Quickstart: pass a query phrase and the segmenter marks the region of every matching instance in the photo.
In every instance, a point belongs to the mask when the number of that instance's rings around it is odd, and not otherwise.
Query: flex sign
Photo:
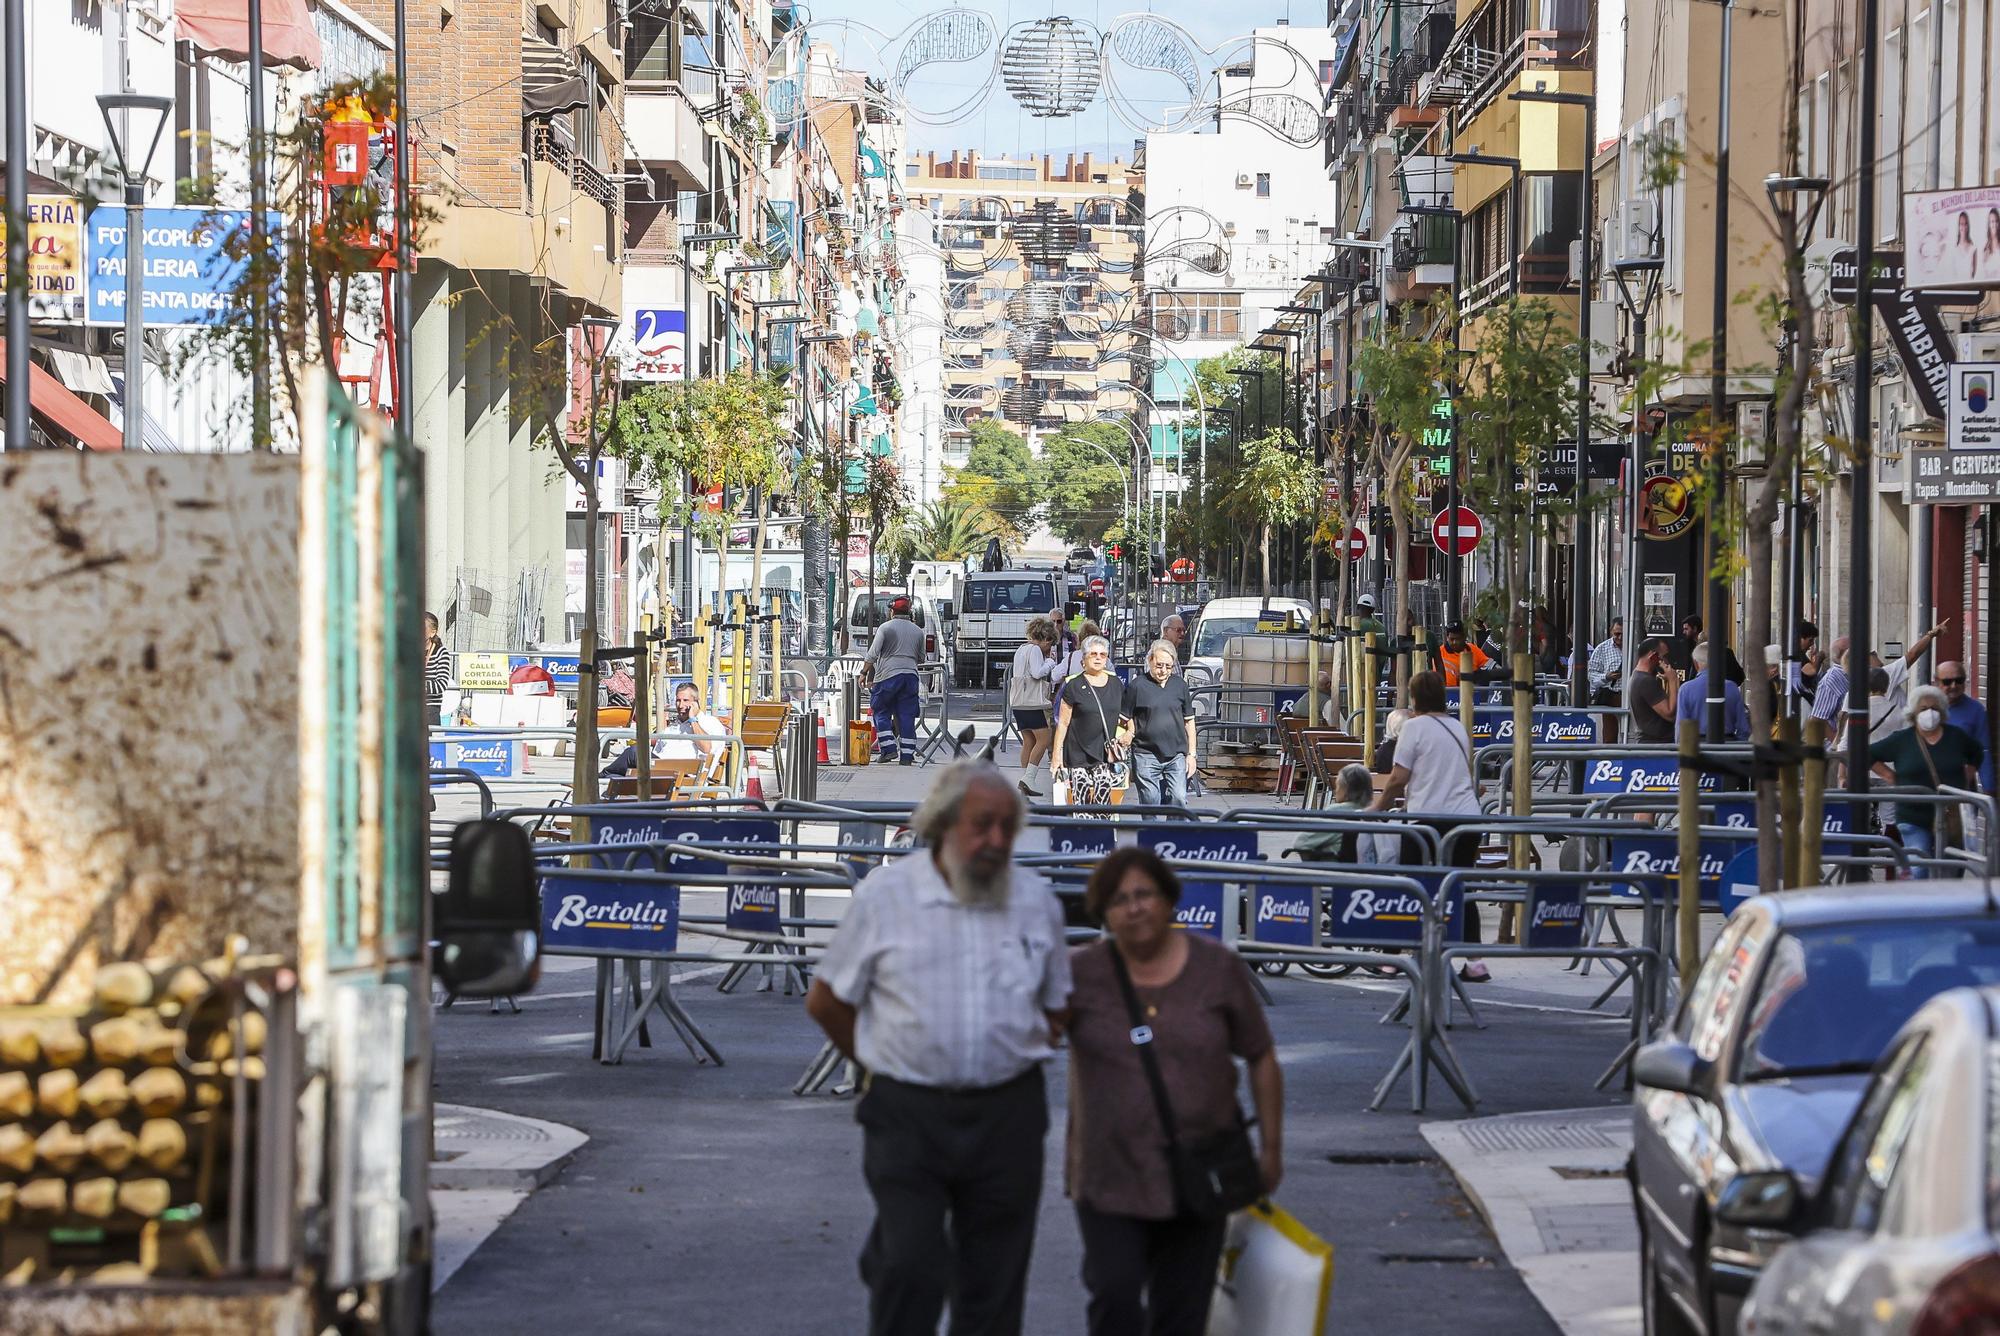
[[[1140,829],[1137,843],[1167,861],[1194,860],[1251,863],[1260,861],[1254,832],[1175,824]],[[1175,915],[1177,926],[1222,940],[1232,936],[1235,924],[1224,925],[1225,882],[1200,877],[1183,880],[1183,893]]]
[[[631,881],[550,873],[541,878],[541,905],[542,949],[545,954],[640,956],[670,953],[677,949],[681,888],[663,881]]]
[[[249,265],[245,254],[230,254],[230,239],[249,230],[249,212],[192,208],[148,208],[143,213],[143,323],[157,326],[213,324],[228,318],[229,299]],[[101,207],[90,212],[86,233],[88,268],[86,318],[91,324],[123,324],[126,271],[126,215],[123,207]],[[282,245],[281,218],[269,212],[266,235],[274,249]]]

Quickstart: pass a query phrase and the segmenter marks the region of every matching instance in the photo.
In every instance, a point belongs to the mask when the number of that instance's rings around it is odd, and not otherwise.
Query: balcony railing
[[[579,192],[610,208],[617,206],[618,190],[601,170],[573,150],[556,135],[547,121],[537,121],[531,136],[531,156],[535,160],[549,163],[565,175]]]

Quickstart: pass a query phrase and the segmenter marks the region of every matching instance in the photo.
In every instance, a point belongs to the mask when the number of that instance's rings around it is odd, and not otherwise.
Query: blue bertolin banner
[[[1250,863],[1260,861],[1255,832],[1186,823],[1169,823],[1140,828],[1137,843],[1167,861],[1192,860]],[[1183,894],[1176,911],[1176,925],[1223,940],[1233,939],[1237,924],[1224,922],[1227,882],[1205,878],[1183,878]],[[1251,884],[1247,875],[1241,884]]]
[[[1533,713],[1531,741],[1539,746],[1571,743],[1593,743],[1596,739],[1595,719],[1587,711],[1542,709]],[[1514,716],[1510,710],[1475,710],[1471,737],[1475,745],[1512,743],[1514,734]]]
[[[1049,847],[1051,853],[1064,854],[1080,853],[1098,854],[1111,852],[1115,844],[1116,828],[1103,822],[1077,821],[1051,825],[1048,829]]]
[[[1535,885],[1531,887],[1527,903],[1527,926],[1522,944],[1531,949],[1574,949],[1583,945],[1585,910],[1583,897],[1584,887],[1581,883],[1570,885]]]
[[[777,844],[779,837],[778,822],[765,818],[725,817],[693,817],[662,812],[627,815],[598,815],[591,818],[590,843],[611,845],[688,844],[706,848]],[[722,872],[725,866],[721,861],[671,853],[657,866],[697,872]]]
[[[1755,803],[1745,800],[1718,802],[1702,811],[1702,825],[1740,831],[1741,836],[1712,836],[1701,839],[1698,872],[1701,902],[1705,908],[1721,909],[1721,883],[1726,866],[1746,843],[1755,843]],[[1618,838],[1608,842],[1609,867],[1612,872],[1650,872],[1672,877],[1679,875],[1678,835],[1671,827],[1658,836]],[[1836,838],[1850,834],[1850,804],[1827,805],[1823,815],[1823,834]],[[1628,883],[1615,883],[1611,888],[1614,893],[1638,896],[1637,888]],[[1655,895],[1671,894],[1670,888],[1655,888]]]
[[[526,743],[513,739],[433,730],[429,744],[431,769],[458,768],[468,770],[484,778],[515,778],[527,775]]]
[[[576,655],[512,655],[509,660],[510,672],[532,663],[538,664],[548,673],[559,688],[573,690],[578,687],[580,678],[579,659]]]
[[[725,919],[727,930],[742,932],[776,933],[780,931],[779,887],[774,884],[731,885],[727,898]]]
[[[1671,793],[1679,791],[1679,760],[1670,756],[1656,757],[1603,759],[1591,761],[1586,768],[1584,791],[1591,794],[1622,793]],[[1710,771],[1700,775],[1697,787],[1701,790],[1716,791],[1721,788],[1720,776]]]
[[[672,883],[649,879],[631,881],[550,873],[541,878],[542,950],[546,955],[609,955],[627,957],[668,954],[677,950],[680,888]]]
[[[1373,888],[1342,885],[1327,887],[1328,941],[1336,944],[1421,946],[1426,905],[1424,898],[1400,887]],[[1463,891],[1454,890],[1445,903],[1447,941],[1461,940]],[[1398,868],[1397,874],[1415,877],[1435,897],[1443,874],[1427,875],[1427,870]]]
[[[1314,888],[1293,884],[1258,883],[1252,895],[1252,936],[1258,943],[1308,947],[1315,945]]]

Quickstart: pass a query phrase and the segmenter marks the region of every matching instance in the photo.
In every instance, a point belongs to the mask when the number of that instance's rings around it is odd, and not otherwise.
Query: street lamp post
[[[1594,95],[1574,92],[1547,91],[1539,81],[1533,90],[1517,90],[1509,95],[1513,101],[1577,107],[1583,109],[1584,133],[1580,166],[1580,243],[1582,260],[1578,275],[1578,367],[1576,417],[1577,483],[1578,512],[1576,518],[1572,599],[1571,704],[1581,707],[1587,694],[1587,645],[1591,627],[1589,612],[1592,574],[1591,527],[1587,517],[1588,475],[1587,468],[1591,415],[1590,375],[1594,262],[1593,240],[1594,226],[1591,171],[1595,150],[1596,115]],[[1711,677],[1713,718],[1720,727],[1720,668]],[[1717,629],[1711,626],[1711,644]]]
[[[1856,267],[1853,327],[1852,467],[1850,473],[1850,537],[1849,694],[1846,712],[1848,748],[1846,780],[1850,792],[1865,794],[1870,784],[1868,651],[1873,639],[1872,583],[1874,500],[1873,352],[1878,128],[1877,60],[1881,0],[1863,0],[1859,66],[1859,173],[1856,230]]]
[[[28,140],[26,90],[26,59],[27,35],[24,0],[5,0],[5,87],[4,92],[7,274],[23,276],[28,272],[27,183]],[[29,448],[30,440],[30,382],[29,284],[18,279],[5,285],[5,311],[7,400],[5,438],[0,440],[0,450]]]
[[[1623,608],[1626,631],[1620,682],[1630,683],[1636,644],[1644,638],[1638,601],[1640,521],[1640,497],[1644,473],[1645,439],[1643,429],[1646,408],[1642,398],[1635,390],[1625,489],[1626,552]],[[1647,323],[1658,296],[1664,261],[1659,256],[1615,261],[1612,268],[1621,299],[1632,321],[1632,357],[1642,364],[1647,352]]]
[[[128,453],[143,450],[142,397],[144,362],[143,331],[143,239],[146,177],[173,105],[171,97],[129,93],[101,94],[96,99],[122,180],[126,219],[124,319],[125,401],[123,447]],[[9,391],[27,394],[25,381]],[[152,117],[150,137],[144,133],[147,116]],[[146,144],[142,154],[137,151],[142,140]]]
[[[1792,663],[1797,652],[1798,627],[1803,618],[1803,533],[1798,517],[1802,502],[1803,480],[1803,441],[1795,445],[1788,478],[1785,605],[1782,615],[1781,645],[1785,663]],[[1801,251],[1810,238],[1831,180],[1827,178],[1772,175],[1765,177],[1765,190],[1775,212],[1780,210],[1797,219],[1797,197],[1805,196],[1806,215],[1795,227],[1794,240]],[[1788,315],[1782,330],[1780,368],[1789,367],[1797,360],[1796,340],[1812,340],[1812,330],[1800,326],[1795,315]],[[1796,713],[1801,679],[1796,669],[1783,668],[1781,688],[1787,716]],[[1811,362],[1810,344],[1803,360]]]
[[[1446,391],[1451,410],[1448,420],[1449,462],[1447,505],[1454,540],[1457,533],[1461,467],[1458,405],[1456,401],[1459,351],[1461,241],[1463,212],[1452,206],[1417,206],[1405,205],[1398,212],[1415,216],[1447,217],[1451,223],[1450,267],[1452,272],[1451,289],[1452,353]],[[1461,620],[1462,562],[1455,541],[1447,554],[1445,622]]]

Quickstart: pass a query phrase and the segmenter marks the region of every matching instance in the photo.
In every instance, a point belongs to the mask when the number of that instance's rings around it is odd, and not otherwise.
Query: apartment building
[[[1049,155],[988,156],[970,150],[941,156],[931,151],[904,164],[905,207],[930,213],[943,262],[943,464],[963,464],[970,422],[984,418],[1002,419],[1035,444],[1040,435],[1072,422],[1140,411],[1145,349],[1141,297],[1144,173],[1136,164],[1071,153],[1059,164]]]

